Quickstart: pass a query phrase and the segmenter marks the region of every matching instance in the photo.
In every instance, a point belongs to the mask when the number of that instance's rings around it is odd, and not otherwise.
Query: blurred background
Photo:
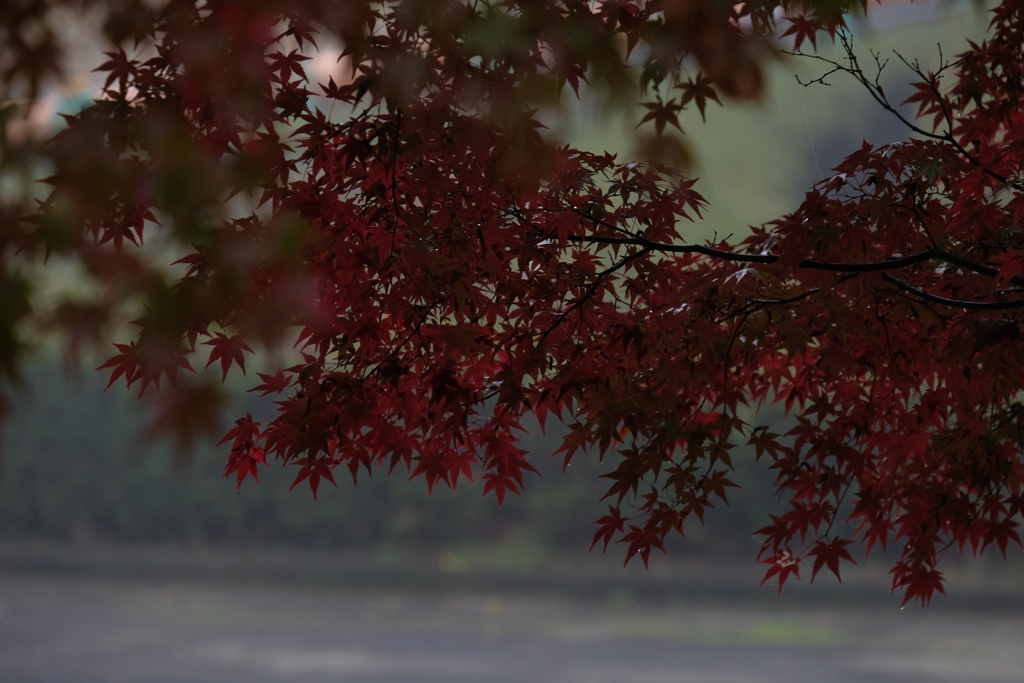
[[[1020,558],[947,559],[950,598],[900,612],[882,556],[848,570],[842,588],[832,579],[787,586],[780,598],[772,585],[761,586],[755,532],[777,508],[771,473],[748,452],[734,458],[739,489],[700,526],[695,523],[645,570],[637,562],[622,570],[623,549],[588,552],[611,463],[578,454],[568,469],[549,457],[560,443],[557,424],[522,437],[543,476],[528,479],[524,497],[510,497],[502,507],[468,483],[428,495],[424,482],[380,471],[354,485],[339,470],[337,488],[324,484],[317,503],[304,485],[289,493],[293,472],[267,468],[237,491],[234,479],[221,479],[227,449],[207,445],[187,459],[175,458],[165,445],[140,442],[147,408],[118,386],[104,392],[106,373],[65,374],[62,359],[43,347],[35,358],[14,418],[5,426],[0,463],[0,680],[271,681],[283,680],[408,681],[811,681],[1020,680],[1024,585],[1019,579]],[[818,62],[789,58],[774,64],[764,103],[710,108],[706,125],[695,110],[683,123],[698,186],[711,205],[691,239],[734,236],[796,208],[807,188],[865,139],[877,145],[907,138],[907,132],[850,79],[832,75],[830,85],[800,86],[828,70]],[[982,37],[987,20],[978,6],[942,2],[886,5],[852,27],[859,54],[898,52],[927,66],[966,47],[965,39]],[[630,153],[631,118],[584,99],[570,107],[557,133],[581,148]],[[234,377],[237,404],[223,414],[225,424],[247,411],[259,416],[273,410],[246,395],[247,379]],[[904,99],[912,74],[894,57],[881,78],[896,103]],[[88,102],[88,78],[50,98],[54,113]],[[747,421],[785,430],[781,411],[768,409]]]

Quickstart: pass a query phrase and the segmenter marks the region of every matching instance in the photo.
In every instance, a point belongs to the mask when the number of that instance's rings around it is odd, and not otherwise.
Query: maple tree
[[[813,48],[821,31],[844,42],[845,0],[718,2],[711,0],[508,0],[504,2],[315,0],[16,1],[0,7],[3,174],[14,182],[47,163],[46,197],[9,191],[0,204],[0,364],[13,382],[28,323],[62,333],[72,354],[109,338],[119,321],[134,317],[132,337],[101,368],[140,393],[160,389],[154,425],[185,443],[218,430],[216,414],[226,399],[215,377],[188,378],[197,357],[225,377],[255,351],[294,341],[302,359],[261,374],[256,391],[277,400],[272,415],[240,418],[223,440],[231,447],[225,473],[242,482],[276,459],[316,494],[323,480],[396,468],[433,486],[478,478],[499,503],[535,469],[516,441],[524,416],[564,421],[567,432],[557,453],[567,463],[581,451],[618,452],[594,545],[626,544],[626,561],[662,548],[664,539],[728,494],[732,450],[746,443],[774,469],[788,509],[760,531],[767,574],[781,585],[805,562],[838,575],[853,545],[903,548],[892,570],[894,589],[925,604],[943,585],[937,562],[947,548],[978,550],[1020,543],[1023,366],[1017,313],[1024,305],[1022,87],[1024,4],[1008,0],[995,8],[989,38],[929,73],[919,67],[907,142],[856,150],[810,191],[797,211],[754,230],[739,243],[695,243],[686,232],[704,205],[693,181],[674,170],[686,151],[670,132],[683,109],[759,95],[763,62],[784,45]],[[61,70],[55,11],[99,11],[113,48],[102,65],[103,93],[44,145],[20,129],[41,87]],[[612,101],[642,99],[639,164],[563,146],[543,134],[540,118],[583,81]],[[29,264],[74,262],[84,283],[79,292],[40,312],[33,309]],[[742,408],[780,400],[797,424],[787,435],[743,421]],[[847,42],[846,58],[825,66],[854,76],[886,110],[903,116]],[[342,47],[336,77],[310,82],[303,63],[329,42]]]

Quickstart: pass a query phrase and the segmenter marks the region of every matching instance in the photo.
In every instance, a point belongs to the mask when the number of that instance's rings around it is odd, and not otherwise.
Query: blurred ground
[[[0,548],[0,681],[11,682],[302,682],[432,683],[473,681],[563,683],[760,682],[1019,682],[1024,665],[1024,619],[1017,594],[952,586],[954,599],[936,601],[931,608],[906,607],[863,576],[848,587],[788,587],[780,599],[769,586],[757,591],[737,572],[706,570],[700,576],[681,569],[675,579],[661,579],[664,596],[627,575],[601,583],[604,569],[580,567],[579,582],[590,589],[572,591],[571,568],[561,567],[534,577],[496,571],[459,573],[424,566],[387,568],[368,559],[361,574],[354,559],[296,554],[292,557],[124,549]],[[729,599],[726,583],[744,581]]]

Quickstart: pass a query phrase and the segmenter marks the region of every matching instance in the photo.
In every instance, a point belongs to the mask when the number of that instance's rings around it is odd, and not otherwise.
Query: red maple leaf
[[[129,389],[134,381],[139,371],[140,361],[137,344],[133,341],[128,344],[121,344],[115,343],[114,345],[121,353],[112,357],[95,370],[111,369],[111,375],[105,389],[109,389],[118,378],[123,376]]]
[[[336,483],[332,473],[337,464],[331,457],[309,455],[297,460],[296,464],[301,468],[288,490],[294,489],[300,483],[308,479],[313,498],[317,500],[319,486],[321,479],[325,479],[336,487]]]
[[[203,343],[212,347],[206,367],[219,360],[221,364],[222,374],[222,380],[226,380],[226,376],[232,363],[235,362],[245,375],[245,365],[244,352],[253,353],[252,349],[243,341],[240,335],[235,335],[230,337],[218,332],[213,339]]]
[[[854,542],[835,537],[831,542],[818,541],[808,552],[808,556],[815,557],[812,572],[811,581],[813,581],[820,569],[826,565],[841,583],[839,564],[841,559],[856,564],[849,552],[846,550],[846,546],[850,545]]]
[[[706,105],[708,100],[713,100],[721,106],[721,102],[715,89],[712,85],[713,80],[704,76],[703,72],[698,72],[696,79],[690,79],[676,86],[684,91],[680,104],[684,107],[692,100],[697,106],[702,116],[702,120],[706,121],[705,112]]]
[[[110,59],[93,70],[99,72],[109,72],[103,86],[105,90],[115,81],[120,81],[119,85],[123,92],[126,86],[135,76],[137,72],[136,64],[133,60],[129,59],[123,48],[119,48],[117,52],[103,52]]]
[[[655,125],[656,133],[659,137],[662,135],[665,125],[669,124],[675,127],[681,132],[683,131],[678,122],[678,115],[684,105],[672,99],[664,103],[659,95],[656,101],[639,104],[649,110],[640,121],[637,125],[637,127],[648,121],[653,120]]]
[[[261,396],[266,396],[273,393],[282,393],[295,382],[293,377],[286,374],[279,368],[274,375],[260,373],[256,373],[264,382],[248,391],[262,391]]]
[[[623,532],[624,526],[628,519],[621,516],[621,511],[618,507],[609,505],[609,514],[597,520],[595,524],[599,525],[599,529],[595,532],[591,546],[591,550],[600,542],[602,542],[602,550],[606,551],[609,544],[615,537]]]
[[[780,594],[785,581],[792,575],[799,579],[799,565],[800,559],[794,557],[788,549],[784,549],[772,557],[758,561],[762,564],[768,564],[769,568],[764,576],[760,585],[762,585],[773,577],[778,576],[778,591]]]
[[[816,50],[816,33],[823,28],[817,20],[806,15],[801,15],[794,17],[786,17],[786,19],[791,25],[782,35],[783,38],[794,35],[794,51],[798,51],[805,39],[809,41]]]

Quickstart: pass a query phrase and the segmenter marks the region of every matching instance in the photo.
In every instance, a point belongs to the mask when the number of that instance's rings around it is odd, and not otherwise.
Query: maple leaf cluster
[[[567,464],[582,451],[622,455],[608,475],[609,514],[598,521],[594,544],[625,543],[626,557],[643,559],[728,494],[734,449],[748,444],[774,471],[789,508],[761,530],[767,574],[781,585],[807,560],[838,575],[852,545],[902,548],[893,570],[893,588],[925,604],[942,584],[936,561],[949,546],[976,551],[1020,542],[1024,374],[1016,315],[1024,305],[1021,83],[1024,10],[1010,0],[995,10],[990,37],[931,74],[916,68],[919,118],[905,120],[917,138],[878,148],[866,143],[809,192],[800,208],[735,243],[694,243],[686,230],[705,205],[692,180],[659,162],[633,163],[552,143],[539,120],[567,85],[598,81],[616,96],[654,92],[641,123],[659,149],[683,149],[669,136],[684,108],[760,93],[762,64],[782,18],[797,50],[824,31],[845,41],[848,60],[829,64],[851,75],[898,117],[901,111],[865,72],[844,35],[842,2],[736,4],[699,1],[507,2],[306,0],[171,0],[158,9],[142,2],[80,3],[108,9],[107,36],[134,49],[108,52],[102,95],[46,144],[50,192],[38,206],[5,202],[0,277],[15,282],[25,258],[73,258],[90,280],[88,295],[64,302],[42,321],[65,335],[72,349],[105,337],[125,310],[134,310],[135,335],[103,367],[130,386],[161,389],[157,424],[185,442],[218,429],[211,416],[224,399],[215,383],[187,379],[194,356],[226,377],[249,353],[295,341],[296,359],[260,375],[258,391],[277,400],[271,415],[241,418],[223,440],[232,444],[225,474],[241,482],[276,459],[314,492],[340,468],[355,480],[382,467],[423,478],[429,487],[480,478],[497,499],[520,493],[533,466],[518,442],[524,416],[564,421],[567,433],[557,453]],[[20,322],[29,316],[28,294],[12,286],[0,310],[0,364],[14,372]],[[797,425],[784,436],[740,419],[747,406],[781,401]],[[0,85],[32,93],[51,65],[33,63],[27,46]],[[341,45],[338,69],[323,83],[309,81],[305,62],[327,43]],[[6,36],[30,32],[0,10]],[[166,246],[146,250],[146,236],[157,236]]]

